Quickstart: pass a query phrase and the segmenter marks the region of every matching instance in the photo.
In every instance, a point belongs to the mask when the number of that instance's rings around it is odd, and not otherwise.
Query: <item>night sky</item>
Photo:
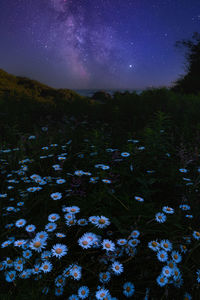
[[[168,86],[182,74],[184,74],[184,53],[174,47],[176,40],[190,39],[194,31],[200,32],[200,0],[194,0],[0,0],[0,67],[11,74],[29,77],[58,88],[85,89],[142,89],[148,87]]]

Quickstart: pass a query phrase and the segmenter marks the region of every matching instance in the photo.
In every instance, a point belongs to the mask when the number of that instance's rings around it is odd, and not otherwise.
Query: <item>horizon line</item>
[[[172,88],[169,86],[163,86],[159,87],[149,86],[150,87],[138,88],[133,89],[135,88],[70,88],[68,89],[77,90],[137,90],[135,91],[148,89],[155,88],[155,89],[162,88]]]

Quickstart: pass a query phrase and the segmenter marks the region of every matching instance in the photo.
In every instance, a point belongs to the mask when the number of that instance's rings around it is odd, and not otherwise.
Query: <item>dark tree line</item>
[[[182,92],[188,94],[192,93],[196,94],[200,93],[200,33],[196,32],[193,35],[191,40],[183,40],[179,41],[176,43],[176,47],[178,47],[186,49],[186,55],[185,53],[186,61],[186,74],[182,76],[176,81],[174,87],[171,89],[178,92]]]

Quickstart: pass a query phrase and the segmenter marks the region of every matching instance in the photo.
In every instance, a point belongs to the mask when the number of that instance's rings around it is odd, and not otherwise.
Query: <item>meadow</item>
[[[115,93],[112,99],[107,99],[104,104],[75,94],[55,100],[52,90],[45,94],[42,87],[35,89],[20,89],[15,87],[9,90],[4,88],[0,96],[1,117],[0,122],[1,133],[0,162],[1,181],[0,200],[1,215],[0,238],[0,300],[21,299],[102,299],[199,299],[200,267],[199,251],[200,231],[199,222],[200,210],[199,199],[200,169],[199,152],[200,140],[200,96],[179,94],[165,89],[146,90],[140,96],[135,93]]]

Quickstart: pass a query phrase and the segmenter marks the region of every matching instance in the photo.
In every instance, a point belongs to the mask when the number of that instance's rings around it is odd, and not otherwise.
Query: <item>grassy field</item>
[[[10,88],[10,77],[6,82],[7,88],[1,88],[0,98],[1,116],[0,123],[1,133],[0,166],[1,177],[0,204],[1,211],[0,250],[0,299],[57,299],[199,299],[200,266],[199,251],[200,230],[199,223],[200,210],[199,201],[200,165],[199,157],[200,135],[200,96],[182,95],[163,89],[145,91],[140,96],[134,93],[117,93],[103,105],[75,94],[66,98],[66,92],[62,100],[50,100],[42,90],[23,88],[19,91],[14,77]]]

